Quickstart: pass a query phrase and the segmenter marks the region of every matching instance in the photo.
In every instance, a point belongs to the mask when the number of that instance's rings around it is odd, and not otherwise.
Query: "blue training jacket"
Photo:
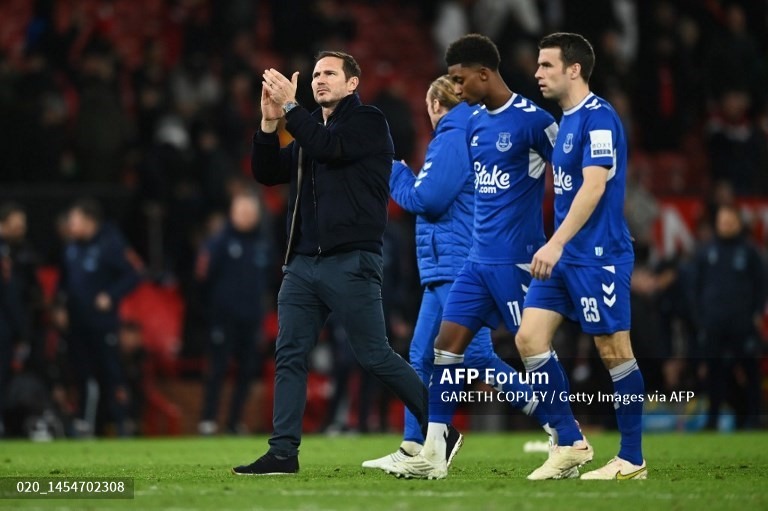
[[[128,258],[129,248],[119,230],[110,223],[103,223],[93,238],[87,241],[71,242],[66,246],[62,268],[62,273],[59,286],[66,294],[70,323],[74,326],[105,330],[115,330],[119,323],[119,308],[121,300],[140,283],[141,277]],[[110,295],[113,305],[108,312],[96,310],[95,299],[100,292],[105,292]]]
[[[474,203],[474,177],[468,152],[466,137],[466,124],[474,109],[463,102],[449,111],[437,124],[433,138],[427,149],[424,165],[417,176],[402,162],[394,162],[390,179],[391,197],[404,209],[416,215],[416,254],[422,285],[444,281],[453,281],[465,262],[472,242]]]

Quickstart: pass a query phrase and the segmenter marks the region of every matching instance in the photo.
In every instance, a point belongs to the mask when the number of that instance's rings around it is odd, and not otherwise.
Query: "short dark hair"
[[[0,222],[5,222],[12,215],[17,213],[26,214],[25,208],[20,204],[14,201],[10,201],[0,205]]]
[[[581,35],[574,33],[558,32],[546,36],[539,42],[539,49],[558,48],[561,50],[561,57],[566,67],[578,63],[581,67],[580,76],[588,83],[594,68],[595,62],[595,55],[593,47],[589,41]]]
[[[330,57],[340,58],[343,62],[343,70],[347,81],[352,77],[361,77],[361,68],[353,56],[344,52],[338,51],[320,51],[315,58],[315,63],[316,63],[323,58]]]
[[[83,215],[97,223],[101,223],[104,216],[103,209],[100,203],[94,199],[90,198],[82,198],[75,201],[71,206],[70,211],[75,210],[80,211]]]
[[[451,44],[446,50],[445,59],[447,66],[460,65],[476,65],[478,64],[494,71],[498,70],[500,62],[500,55],[497,47],[493,41],[484,35],[474,33],[465,35],[460,38]]]

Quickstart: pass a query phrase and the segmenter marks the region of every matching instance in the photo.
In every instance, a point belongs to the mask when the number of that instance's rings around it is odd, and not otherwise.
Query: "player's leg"
[[[464,353],[475,334],[485,323],[484,319],[494,308],[494,304],[478,273],[478,265],[468,262],[457,277],[448,294],[438,335],[434,345],[434,366],[430,380],[429,393],[429,422],[424,445],[420,455],[402,462],[391,472],[406,477],[444,478],[447,473],[448,463],[461,446],[462,438],[450,425],[458,403],[453,397],[464,388],[465,381],[456,377],[464,367]]]
[[[515,339],[518,350],[528,373],[538,373],[529,376],[528,381],[535,382],[532,386],[542,397],[540,406],[548,416],[549,424],[556,432],[559,446],[571,446],[583,438],[572,414],[569,402],[561,397],[568,394],[569,386],[565,372],[552,347],[552,339],[565,317],[572,317],[572,307],[558,265],[548,281],[532,280],[526,298],[520,326]]]
[[[603,363],[610,373],[616,398],[615,407],[618,427],[621,437],[621,447],[618,455],[601,468],[582,475],[582,479],[643,479],[648,475],[642,453],[642,415],[644,395],[644,382],[632,349],[629,332],[631,320],[630,315],[630,280],[632,268],[632,263],[597,267],[570,267],[566,278],[573,297],[580,308],[580,322],[583,331],[594,336],[596,346]]]
[[[621,438],[620,453],[604,466],[596,470],[582,474],[581,479],[646,479],[647,470],[642,451],[642,416],[644,393],[644,381],[633,354],[628,330],[608,335],[595,335],[596,346],[605,366],[609,371],[614,387],[616,419]]]
[[[553,447],[546,462],[527,477],[532,480],[570,478],[576,476],[575,469],[592,460],[593,450],[581,433],[572,413],[569,401],[563,397],[568,395],[569,387],[566,375],[551,345],[555,333],[565,317],[571,317],[574,312],[558,265],[548,281],[532,280],[527,294],[520,328],[516,336],[516,344],[528,373],[537,373],[528,377],[533,383],[532,387],[542,396],[539,406],[542,414],[546,414],[550,426],[557,433],[557,445]]]
[[[412,339],[409,352],[409,359],[412,366],[424,384],[428,387],[433,368],[434,352],[434,340],[438,332],[442,315],[442,294],[446,295],[451,283],[445,283],[437,286],[429,286],[425,288]],[[421,450],[424,442],[424,438],[421,425],[414,415],[405,407],[403,440],[398,450],[380,458],[364,461],[362,465],[365,468],[391,469],[393,463],[418,454]]]
[[[487,376],[486,383],[509,396],[523,396],[518,399],[511,400],[510,405],[528,415],[535,416],[541,425],[545,426],[548,421],[540,408],[530,385],[521,382],[521,378],[517,371],[497,356],[493,348],[490,332],[487,328],[482,328],[477,334],[468,347],[465,353],[465,365],[482,371],[483,377]],[[514,264],[489,266],[481,269],[481,276],[496,306],[485,316],[486,324],[496,327],[503,323],[509,332],[516,333],[520,325],[524,301],[531,279],[529,271]]]
[[[385,470],[399,477],[437,479],[446,477],[449,464],[462,445],[463,436],[450,425],[458,403],[453,397],[464,388],[464,381],[457,378],[464,366],[463,346],[469,345],[474,333],[463,325],[443,320],[441,324],[434,350],[434,367],[429,384],[429,420],[423,447],[418,455],[402,460]],[[456,353],[440,349],[440,345],[462,353]],[[440,344],[440,339],[450,339]]]
[[[503,322],[507,330],[515,334],[519,331],[522,321],[522,312],[525,306],[525,300],[532,281],[528,265],[514,265],[486,268],[483,276],[487,286],[494,298],[499,323]],[[535,396],[532,386],[520,382],[520,378],[516,371],[498,357],[492,350],[493,359],[489,362],[496,373],[505,372],[516,377],[511,377],[501,390],[514,392],[518,395],[526,395],[521,401],[510,403],[513,407],[519,409],[527,415],[535,417],[539,423],[557,443],[557,433],[549,424],[549,417],[545,406],[539,406],[540,402]]]

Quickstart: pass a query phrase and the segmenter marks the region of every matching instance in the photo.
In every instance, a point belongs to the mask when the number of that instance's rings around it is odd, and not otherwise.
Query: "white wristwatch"
[[[290,101],[283,104],[282,108],[284,112],[284,114],[288,114],[291,110],[298,106],[299,106],[297,102],[293,101]]]

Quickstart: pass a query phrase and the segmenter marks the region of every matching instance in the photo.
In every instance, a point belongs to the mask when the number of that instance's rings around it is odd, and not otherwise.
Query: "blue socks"
[[[464,389],[465,381],[456,382],[457,369],[464,367],[464,355],[451,353],[443,350],[435,349],[434,367],[429,387],[429,423],[451,424],[458,403],[452,400],[442,400],[443,392],[458,392]]]
[[[563,369],[553,351],[548,351],[541,354],[523,358],[527,373],[535,372],[546,375],[546,378],[531,378],[533,389],[542,393],[543,398],[536,409],[541,409],[541,413],[546,416],[550,427],[557,431],[558,445],[569,446],[584,438],[574,418],[568,401],[561,399],[561,396],[568,395],[569,385]]]
[[[617,397],[615,408],[618,428],[621,435],[621,444],[618,456],[623,459],[635,465],[642,465],[643,459],[641,442],[642,438],[642,419],[643,401],[632,401],[632,399],[644,394],[644,380],[634,358],[617,366],[609,371],[614,385],[614,390]]]
[[[494,374],[503,374],[508,378],[506,382],[498,385],[493,381],[488,381],[484,382],[494,387],[498,391],[515,393],[524,392],[526,397],[520,401],[510,401],[510,405],[514,408],[520,410],[527,415],[535,417],[542,427],[549,422],[545,411],[545,407],[539,406],[539,402],[534,398],[533,389],[530,385],[520,382],[520,374],[513,368],[497,356],[495,354],[488,367],[494,370]],[[511,375],[516,375],[513,379]]]

